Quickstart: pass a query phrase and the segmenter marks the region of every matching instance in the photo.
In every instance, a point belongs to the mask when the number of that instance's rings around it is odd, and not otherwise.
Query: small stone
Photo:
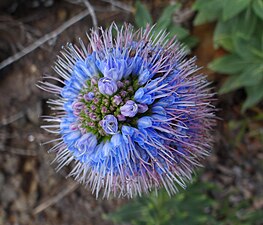
[[[3,205],[7,205],[12,202],[17,198],[17,194],[15,190],[12,185],[8,183],[4,185],[0,194],[1,198],[1,201]]]
[[[30,142],[34,142],[35,138],[31,133],[29,136],[28,134],[28,141]]]
[[[67,14],[66,10],[61,8],[61,9],[58,10],[58,19],[61,21],[65,21],[66,17],[67,19]]]
[[[32,64],[30,67],[30,72],[32,73],[36,73],[38,71],[36,65]]]

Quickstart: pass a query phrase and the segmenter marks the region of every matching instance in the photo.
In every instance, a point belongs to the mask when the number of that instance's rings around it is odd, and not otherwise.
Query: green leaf
[[[197,0],[193,5],[193,9],[198,11],[198,13],[194,21],[195,26],[196,25],[200,25],[205,23],[214,21],[219,18],[220,18],[223,5],[223,0],[208,0],[210,1],[204,0]]]
[[[149,11],[146,6],[139,1],[136,1],[135,8],[136,8],[135,17],[135,22],[138,27],[146,27],[147,23],[152,24],[152,18]]]
[[[189,36],[182,40],[183,43],[190,48],[192,48],[196,46],[198,44],[199,40],[197,37],[193,36]]]
[[[161,30],[162,28],[162,30],[167,29],[169,25],[170,25],[172,21],[172,17],[173,13],[181,7],[181,5],[179,4],[172,4],[174,5],[167,6],[163,11],[161,15],[156,24],[156,28],[157,30]]]
[[[256,29],[258,29],[257,26],[257,19],[250,9],[248,9],[242,13],[237,17],[235,17],[227,21],[219,21],[216,26],[214,34],[214,44],[217,49],[220,46],[231,52],[233,52],[237,50],[234,45],[234,39],[238,37],[238,38],[242,37],[241,38],[249,40],[250,38],[255,36]],[[261,32],[256,32],[259,33]]]
[[[251,0],[221,0],[224,1],[223,15],[223,19],[224,21],[228,20],[232,18],[238,14],[242,11],[249,5],[250,1]]]
[[[214,38],[213,36],[214,42],[214,46],[216,49],[220,46],[221,46],[225,49],[231,52],[234,50],[233,42],[231,34],[232,32],[232,23],[228,24],[227,23],[218,21],[214,32]]]
[[[130,222],[136,218],[136,216],[140,215],[143,208],[143,204],[142,206],[139,202],[132,202],[132,203],[125,205],[121,208],[119,208],[116,212],[105,215],[104,216],[105,219],[111,220],[117,223],[122,222]]]
[[[230,52],[233,52],[234,50],[234,46],[233,39],[231,35],[229,35],[225,34],[227,35],[222,35],[215,37],[214,42],[215,42],[214,45],[216,49],[220,46],[224,48],[226,50]]]
[[[253,65],[248,65],[246,69],[239,75],[237,75],[229,77],[221,88],[219,92],[221,94],[226,93],[245,86],[252,86],[262,82],[263,80],[263,65],[261,68],[260,66],[251,64]]]
[[[254,0],[253,3],[252,7],[253,7],[254,12],[257,16],[263,20],[263,0]]]
[[[256,38],[251,38],[248,40],[243,37],[239,35],[236,35],[233,39],[234,47],[236,54],[237,54],[242,58],[245,60],[248,60],[252,62],[250,63],[254,63],[252,61],[254,60],[259,61],[257,60],[262,60],[262,58],[260,58],[256,50],[259,49],[260,52],[261,46],[260,40],[259,40]]]
[[[170,39],[176,36],[178,40],[180,40],[181,43],[185,45],[185,51],[190,54],[191,50],[190,48],[192,48],[196,46],[198,42],[199,41],[197,37],[191,36],[190,37],[190,32],[186,29],[181,26],[172,25],[168,27],[168,30],[169,34],[167,38]]]
[[[246,88],[247,97],[245,102],[244,103],[242,107],[242,111],[244,112],[247,109],[255,105],[261,101],[263,100],[263,82],[262,82],[258,84],[253,86],[247,87]]]
[[[236,37],[238,36],[248,40],[252,37],[254,37],[255,33],[261,33],[256,30],[257,28],[258,22],[257,24],[258,19],[257,18],[252,11],[251,8],[249,8],[246,10],[237,17],[235,17],[235,24],[236,25],[232,26],[232,36]],[[228,21],[231,22],[231,20]],[[261,25],[262,27],[262,24]]]
[[[121,224],[124,222],[135,225],[164,225],[185,224],[198,225],[205,221],[204,217],[206,217],[206,221],[213,221],[212,216],[203,212],[206,207],[211,207],[216,201],[206,194],[207,191],[216,190],[214,185],[210,187],[203,182],[196,182],[190,186],[187,194],[183,190],[175,196],[169,197],[169,196],[164,189],[160,190],[157,197],[153,192],[147,196],[143,196],[132,201],[123,206],[115,212],[114,212],[104,217],[113,221],[117,224]],[[213,223],[209,223],[210,225],[215,224]]]
[[[184,39],[185,38],[190,35],[189,31],[181,26],[171,25],[173,26],[169,26],[168,31],[170,33],[169,36],[172,37],[176,35],[176,37],[180,40]]]
[[[214,71],[225,74],[235,74],[240,72],[244,69],[245,69],[247,65],[243,63],[245,62],[237,55],[233,54],[229,55],[227,55],[216,59],[208,65],[209,68]]]

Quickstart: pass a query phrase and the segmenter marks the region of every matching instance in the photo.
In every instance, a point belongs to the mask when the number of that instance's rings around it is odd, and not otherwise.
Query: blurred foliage
[[[111,214],[107,215],[107,219],[111,220],[117,224],[128,222],[133,225],[164,225],[187,224],[195,225],[204,224],[211,224],[215,222],[213,218],[210,214],[205,212],[215,204],[215,200],[214,200],[206,195],[206,191],[214,189],[214,185],[207,183],[200,185],[200,183],[195,183],[191,185],[187,191],[182,191],[176,195],[171,197],[168,195],[164,189],[158,192],[158,196],[154,193],[152,193],[148,196],[136,199],[126,205],[125,205],[115,212]]]
[[[220,93],[222,94],[241,88],[245,88],[247,97],[243,105],[242,110],[244,111],[248,108],[253,106],[258,103],[263,99],[263,34],[262,30],[263,24],[263,0],[237,0],[233,1],[225,0],[196,0],[193,7],[198,12],[194,22],[195,25],[199,25],[205,23],[215,21],[216,25],[214,33],[214,44],[215,48],[223,47],[229,54],[217,59],[210,63],[209,68],[220,73],[229,75],[229,76],[224,84],[221,88]]]
[[[262,210],[258,209],[254,209],[250,208],[251,206],[248,200],[243,200],[234,205],[227,200],[229,199],[223,199],[222,202],[217,203],[217,209],[215,209],[214,213],[217,219],[217,221],[213,223],[209,224],[210,225],[261,225],[263,222],[263,217]]]
[[[260,210],[250,210],[248,201],[242,201],[234,206],[229,203],[228,196],[216,200],[213,196],[219,192],[219,188],[215,185],[207,182],[196,181],[186,190],[182,190],[174,196],[170,197],[164,189],[158,192],[158,196],[154,193],[152,193],[148,196],[136,199],[123,206],[116,211],[110,214],[103,216],[107,219],[112,221],[116,224],[148,225],[178,225],[182,224],[191,225],[229,225],[227,224],[236,225],[260,225],[263,221],[263,216]]]
[[[172,37],[176,36],[178,40],[186,45],[188,51],[198,43],[198,39],[196,37],[190,36],[190,34],[189,30],[178,24],[174,24],[173,21],[173,16],[177,11],[181,9],[181,4],[177,3],[170,5],[163,9],[160,16],[157,21],[153,22],[153,19],[147,7],[139,1],[136,1],[135,8],[136,9],[135,14],[135,25],[139,28],[144,27],[148,24],[153,25],[154,22],[155,24],[154,32],[157,36],[160,31],[165,30],[170,34],[166,37],[169,39],[174,38]]]
[[[240,118],[236,119],[232,119],[227,122],[227,129],[231,134],[231,138],[228,139],[228,144],[233,148],[237,147],[241,149],[243,144],[244,146],[244,143],[247,143],[249,139],[253,139],[257,141],[255,142],[259,144],[261,143],[261,147],[263,143],[263,130],[261,125],[263,121],[263,113],[261,112],[256,112],[258,113],[254,116],[246,116],[246,115]]]

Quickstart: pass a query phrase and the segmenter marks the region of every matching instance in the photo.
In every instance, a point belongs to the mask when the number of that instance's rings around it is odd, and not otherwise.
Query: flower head
[[[55,82],[42,81],[40,87],[45,90],[58,95],[57,99],[52,99],[48,102],[54,110],[58,111],[55,116],[47,116],[45,121],[58,124],[44,125],[43,128],[53,133],[58,133],[61,137],[60,142],[51,149],[56,152],[59,169],[73,160],[76,164],[70,175],[75,177],[80,182],[89,185],[97,197],[101,192],[103,197],[116,196],[125,196],[130,197],[164,187],[170,195],[177,191],[177,185],[184,187],[186,181],[190,179],[194,167],[199,165],[199,160],[209,153],[211,142],[210,130],[214,124],[214,111],[211,103],[213,94],[209,93],[208,82],[204,76],[195,73],[198,69],[195,65],[195,59],[186,60],[184,51],[175,40],[167,41],[165,31],[155,34],[151,26],[147,26],[145,30],[133,31],[133,27],[127,24],[119,28],[113,23],[108,30],[92,31],[89,37],[89,44],[85,45],[81,40],[79,48],[69,43],[64,49],[64,53],[58,59],[55,66],[55,70],[61,78],[51,77],[45,77]],[[53,82],[63,83],[62,87]],[[113,31],[118,34],[113,37]]]

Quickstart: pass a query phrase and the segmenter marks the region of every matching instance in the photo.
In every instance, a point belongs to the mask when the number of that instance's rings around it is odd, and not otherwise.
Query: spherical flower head
[[[42,126],[45,130],[60,135],[53,141],[60,141],[51,149],[57,153],[58,169],[72,162],[75,166],[69,175],[89,187],[95,195],[108,198],[112,196],[130,198],[164,187],[170,195],[177,192],[179,186],[185,187],[192,174],[195,167],[200,165],[200,160],[206,156],[211,149],[212,140],[211,131],[215,123],[214,108],[211,104],[214,94],[209,92],[208,83],[205,76],[197,73],[198,69],[195,63],[195,59],[187,59],[184,50],[175,39],[167,40],[167,34],[162,31],[156,34],[153,27],[148,26],[143,30],[134,31],[131,25],[126,24],[120,28],[113,24],[107,29],[92,30],[88,37],[89,43],[85,44],[81,40],[79,47],[69,43],[59,56],[54,68],[60,77],[47,76],[39,87],[54,94],[57,98],[48,101],[52,109],[56,111],[55,116],[45,116],[45,122],[52,123]]]

